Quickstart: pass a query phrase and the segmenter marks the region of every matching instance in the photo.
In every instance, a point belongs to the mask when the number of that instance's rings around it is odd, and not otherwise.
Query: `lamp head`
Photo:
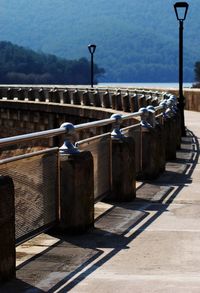
[[[89,44],[88,47],[90,53],[93,54],[94,54],[94,53],[96,49],[96,45],[94,44]]]
[[[176,16],[179,21],[184,21],[186,18],[187,13],[189,5],[187,2],[177,2],[174,4],[174,8]]]

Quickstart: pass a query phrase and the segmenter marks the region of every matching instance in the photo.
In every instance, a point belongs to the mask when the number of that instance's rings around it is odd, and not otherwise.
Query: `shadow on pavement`
[[[157,219],[161,214],[168,211],[168,207],[173,201],[184,186],[192,183],[191,176],[199,159],[199,146],[198,141],[192,132],[188,131],[188,136],[182,140],[182,149],[177,152],[177,160],[172,162],[168,162],[166,171],[156,180],[142,184],[137,191],[137,198],[134,202],[124,203],[118,203],[112,202],[112,206],[96,219],[94,229],[83,235],[72,236],[51,234],[60,240],[46,250],[32,258],[18,267],[17,275],[18,279],[12,281],[0,289],[1,293],[14,292],[47,292],[51,293],[55,292],[67,292],[73,288],[78,284],[108,261],[119,252],[125,249],[129,249],[129,244]],[[11,291],[14,286],[20,290]],[[152,215],[150,211],[156,211]]]

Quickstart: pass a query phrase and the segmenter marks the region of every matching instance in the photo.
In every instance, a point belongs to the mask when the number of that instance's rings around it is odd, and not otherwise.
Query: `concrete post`
[[[177,149],[180,149],[181,147],[181,118],[180,113],[177,109],[176,117],[175,115],[176,125],[177,138],[176,143],[177,141],[176,145]]]
[[[120,110],[121,112],[122,108],[122,101],[121,92],[119,89],[116,93],[116,110]]]
[[[12,100],[14,99],[14,89],[12,88],[8,88],[7,91],[7,99]]]
[[[40,102],[45,102],[46,98],[45,97],[44,89],[42,88],[41,87],[38,91],[38,98]]]
[[[91,105],[90,100],[89,94],[88,90],[87,90],[83,92],[82,97],[82,101],[83,105],[88,106],[90,106]]]
[[[139,176],[138,175],[139,179],[154,179],[159,175],[161,168],[160,164],[161,162],[160,158],[161,154],[161,150],[159,146],[159,140],[160,142],[158,130],[157,128],[148,128],[142,127],[141,136],[142,153],[141,160],[142,158],[141,165],[141,172]]]
[[[166,160],[175,160],[176,158],[177,141],[176,136],[177,136],[176,129],[176,123],[175,119],[169,117],[165,117],[164,120],[164,137],[166,149]]]
[[[14,187],[13,182],[11,178],[7,176],[0,176],[0,283],[8,280],[15,277],[15,264],[16,260],[15,247],[15,216],[14,193]]]
[[[60,93],[58,89],[56,88],[54,88],[53,91],[53,98],[52,102],[56,103],[60,103]]]
[[[57,88],[52,88],[51,90],[50,88],[49,95],[49,102],[56,103],[60,103],[60,96],[59,92]]]
[[[164,129],[163,125],[159,124],[157,124],[155,128],[156,131],[158,135],[158,154],[159,168],[159,172],[161,173],[165,171],[166,159],[166,151],[165,138]]]
[[[66,104],[70,104],[71,102],[69,92],[66,88],[63,92],[63,103]]]
[[[111,107],[110,102],[109,93],[108,89],[103,95],[102,100],[103,104],[102,102],[104,108],[110,108]]]
[[[93,164],[93,159],[91,153],[87,151],[71,154],[62,154],[60,158],[61,170],[60,203],[61,201],[60,208],[61,218],[59,228],[64,231],[71,233],[82,233],[86,231],[93,226],[94,222],[94,187]]]
[[[136,191],[135,158],[135,148],[134,139],[131,137],[124,137],[120,139],[113,139],[112,142],[112,193],[110,199],[121,202],[131,201],[135,199],[136,195]]]
[[[130,108],[131,112],[137,112],[139,108],[138,107],[138,98],[136,94],[135,94],[131,96],[130,97]]]
[[[100,96],[98,90],[94,90],[96,91],[92,92],[92,97],[93,105],[96,107],[101,107],[101,101]]]
[[[73,91],[75,92],[72,93],[72,100],[74,105],[81,105],[81,102],[78,90],[77,89]]]
[[[116,93],[114,93],[111,95],[111,99],[112,109],[115,109],[113,110],[117,109],[117,102]]]
[[[36,97],[35,92],[36,91],[32,88],[29,88],[27,94],[29,102],[30,101],[34,101]]]
[[[130,105],[129,98],[129,94],[128,90],[125,94],[125,95],[122,96],[122,108],[124,112],[130,112]]]
[[[141,95],[140,97],[139,95],[138,102],[138,106],[139,108],[146,107],[147,106],[146,102],[145,95]]]
[[[21,88],[20,87],[17,91],[17,94],[18,100],[24,100],[25,98],[24,94],[24,90]]]

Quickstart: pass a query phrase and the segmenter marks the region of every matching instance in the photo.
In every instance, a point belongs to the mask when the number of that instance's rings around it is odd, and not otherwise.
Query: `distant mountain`
[[[77,59],[83,57],[90,58],[87,46],[91,42],[96,44],[97,48],[94,58],[99,66],[105,68],[106,72],[102,81],[119,82],[174,82],[178,80],[178,25],[173,8],[174,0],[142,0],[61,0],[0,0],[0,38],[39,51],[54,54],[67,59]],[[184,80],[189,82],[194,80],[194,63],[200,59],[200,20],[199,0],[191,0],[188,15],[184,25]]]
[[[37,53],[32,50],[24,48],[20,46],[15,45],[10,42],[5,42],[0,42],[0,83],[9,84],[7,83],[16,84],[90,84],[90,64],[86,58],[81,58],[78,60],[67,60],[62,58],[58,58],[54,55],[47,54],[41,53]],[[104,72],[104,70],[99,68],[95,63],[94,71],[95,76],[99,74]]]

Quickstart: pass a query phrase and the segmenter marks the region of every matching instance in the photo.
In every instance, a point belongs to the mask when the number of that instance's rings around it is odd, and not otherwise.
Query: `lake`
[[[179,88],[179,83],[98,83],[97,87],[98,86],[107,87],[111,86],[116,87],[130,87],[151,88]],[[192,87],[193,83],[183,83],[183,86],[188,88]]]

